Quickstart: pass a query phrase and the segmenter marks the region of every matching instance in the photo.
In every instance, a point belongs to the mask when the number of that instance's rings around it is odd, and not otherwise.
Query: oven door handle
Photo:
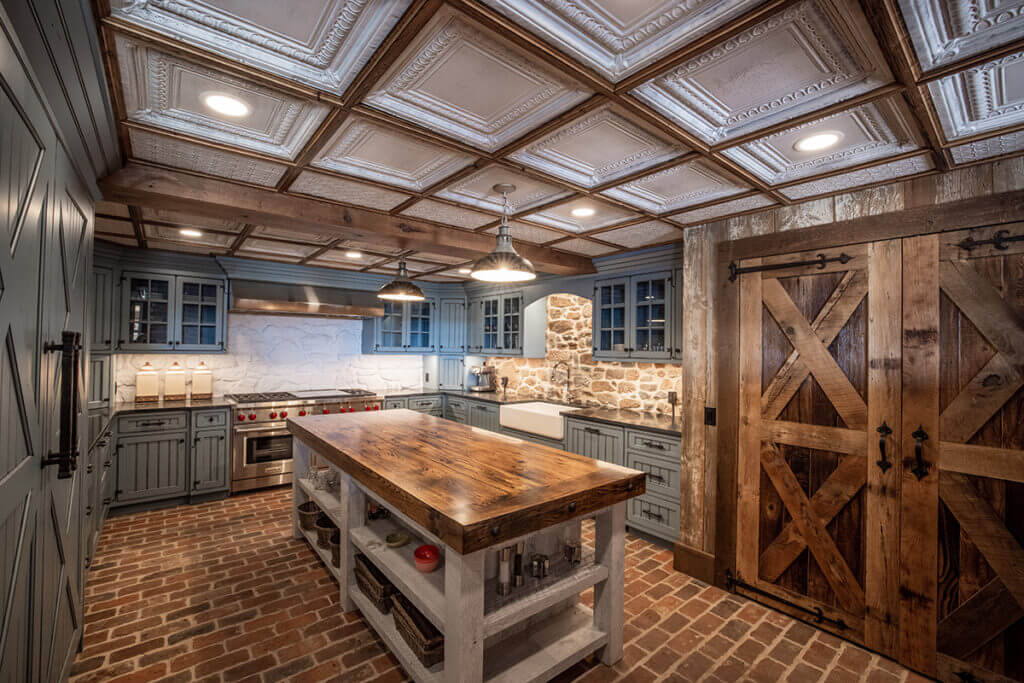
[[[255,435],[262,436],[280,436],[290,434],[289,430],[282,424],[276,424],[272,425],[263,425],[259,427],[235,428],[235,433],[247,437]]]

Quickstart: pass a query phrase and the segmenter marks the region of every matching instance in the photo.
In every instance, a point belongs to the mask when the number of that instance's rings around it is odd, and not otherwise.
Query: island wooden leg
[[[292,496],[293,538],[298,539],[304,538],[299,521],[298,506],[301,502],[305,502],[307,498],[299,486],[298,479],[304,476],[308,470],[311,454],[310,448],[298,439],[293,439],[292,486]]]
[[[484,609],[485,551],[479,551],[462,556],[449,549],[444,556],[445,586],[445,611],[444,680],[448,683],[477,683],[483,680],[484,637],[483,632]]]
[[[340,575],[344,580],[340,581],[340,604],[345,613],[357,608],[350,597],[350,590],[358,590],[355,586],[355,561],[356,549],[349,537],[349,531],[354,528],[362,527],[365,523],[365,495],[352,478],[340,470],[340,488],[339,525],[341,549],[340,556]]]
[[[612,665],[621,659],[623,647],[624,607],[624,564],[625,522],[626,502],[620,502],[599,512],[595,519],[595,562],[608,568],[609,574],[606,580],[595,585],[594,602],[594,626],[607,634],[608,640],[601,652],[601,662],[606,665]]]

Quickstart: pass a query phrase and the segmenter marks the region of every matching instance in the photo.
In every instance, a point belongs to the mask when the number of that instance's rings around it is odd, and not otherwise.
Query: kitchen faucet
[[[554,364],[551,371],[552,377],[560,365],[565,365],[566,376],[565,395],[567,401],[570,395],[570,390],[571,376],[569,364],[565,360],[560,360]]]

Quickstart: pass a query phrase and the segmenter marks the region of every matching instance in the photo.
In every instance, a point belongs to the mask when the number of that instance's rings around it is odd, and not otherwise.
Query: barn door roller
[[[1009,244],[1015,242],[1024,241],[1024,234],[1016,235],[1010,235],[1008,230],[998,230],[993,237],[985,240],[975,240],[970,235],[957,244],[958,247],[969,252],[978,247],[987,245],[991,245],[998,250],[1005,250],[1009,248]]]
[[[803,261],[781,263],[757,266],[744,267],[740,267],[734,262],[729,263],[729,282],[735,281],[738,276],[742,274],[787,269],[805,266],[817,266],[819,270],[823,270],[828,263],[838,262],[844,264],[848,263],[853,257],[845,253],[841,253],[836,257],[827,257],[823,254],[818,254],[816,258]]]

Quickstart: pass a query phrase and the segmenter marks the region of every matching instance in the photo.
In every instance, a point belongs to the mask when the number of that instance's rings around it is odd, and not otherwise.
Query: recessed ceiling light
[[[183,228],[179,230],[179,234],[184,237],[197,238],[203,235],[202,231],[196,229],[188,228]]]
[[[472,269],[470,268],[459,268],[458,271],[461,274],[468,274],[472,273]]]
[[[245,116],[250,113],[250,108],[246,103],[239,99],[229,95],[218,93],[210,93],[203,96],[203,100],[207,107],[220,114],[236,118]]]
[[[811,152],[820,151],[831,147],[838,143],[842,137],[842,133],[829,131],[827,132],[813,134],[800,139],[794,145],[794,149],[803,152]]]
[[[345,257],[353,259],[358,259],[362,258],[362,252],[355,250],[350,250],[345,252]]]
[[[581,207],[570,210],[572,216],[581,218],[590,217],[595,214],[595,209],[588,207]]]

